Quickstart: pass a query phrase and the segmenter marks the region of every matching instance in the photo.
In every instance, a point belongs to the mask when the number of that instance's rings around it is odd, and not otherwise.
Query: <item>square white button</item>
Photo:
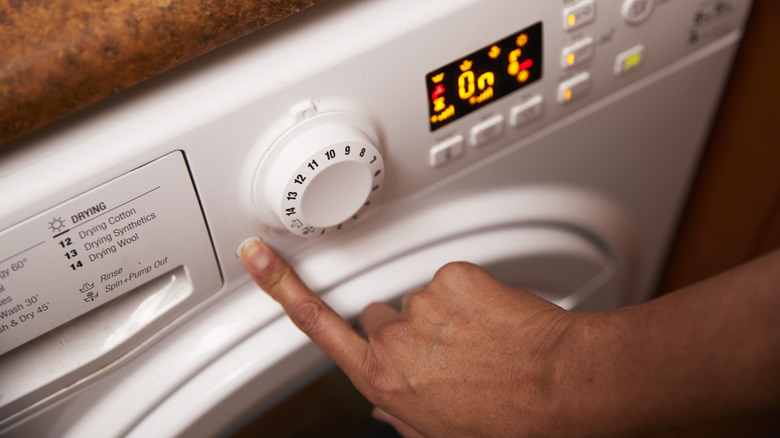
[[[564,30],[569,31],[583,26],[595,20],[596,16],[596,8],[594,0],[583,0],[563,10],[563,26]]]
[[[429,163],[431,167],[438,167],[448,163],[462,155],[465,148],[464,143],[464,139],[461,135],[457,135],[441,142],[433,147],[431,149],[429,153]]]
[[[509,122],[512,127],[520,127],[541,116],[543,111],[543,99],[541,95],[536,95],[527,99],[515,106],[510,111],[510,115]]]
[[[617,75],[623,75],[640,67],[644,61],[645,57],[645,45],[639,44],[617,55],[615,60],[614,69],[614,73]]]
[[[557,98],[559,103],[567,103],[576,100],[585,95],[589,92],[591,85],[591,76],[589,72],[583,72],[563,82],[559,85]]]
[[[589,60],[593,57],[595,44],[593,38],[587,37],[571,45],[564,48],[562,52],[561,63],[562,68],[569,69],[577,66]]]
[[[501,115],[496,115],[476,125],[471,129],[470,138],[470,144],[475,147],[481,146],[501,136],[504,131],[504,117]]]

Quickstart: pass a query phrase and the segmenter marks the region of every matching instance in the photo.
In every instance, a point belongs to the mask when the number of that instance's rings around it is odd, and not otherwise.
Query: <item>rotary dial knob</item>
[[[309,237],[327,234],[337,231],[360,217],[364,211],[373,205],[383,185],[384,175],[384,164],[373,129],[366,121],[345,113],[326,113],[305,120],[288,131],[273,145],[262,162],[255,182],[255,200],[261,211],[261,218],[272,227],[285,228],[296,235]]]

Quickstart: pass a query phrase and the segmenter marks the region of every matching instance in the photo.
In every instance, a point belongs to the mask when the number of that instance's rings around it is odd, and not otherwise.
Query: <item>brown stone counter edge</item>
[[[0,149],[2,143],[186,61],[316,3],[321,0],[0,0]]]

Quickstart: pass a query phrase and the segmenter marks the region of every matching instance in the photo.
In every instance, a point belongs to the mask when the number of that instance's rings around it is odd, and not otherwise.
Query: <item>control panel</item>
[[[445,172],[456,163],[463,164],[489,153],[482,147],[513,141],[540,129],[579,108],[644,77],[738,28],[746,11],[744,3],[725,0],[703,0],[685,3],[662,0],[623,0],[619,2],[592,0],[564,0],[547,5],[537,16],[547,18],[538,24],[529,18],[525,27],[499,41],[484,40],[485,46],[427,74],[425,78],[432,140],[426,160],[428,166]],[[518,16],[529,17],[534,13],[525,13]],[[529,10],[535,8],[527,1]]]
[[[641,81],[741,27],[747,10],[746,3],[727,0],[676,2],[665,0],[563,0],[559,2],[473,3],[444,20],[435,20],[417,30],[399,35],[351,57],[328,59],[335,67],[313,73],[293,92],[271,96],[266,105],[279,111],[270,119],[295,118],[278,132],[274,121],[253,148],[262,151],[262,160],[248,160],[253,192],[247,198],[263,224],[282,233],[259,233],[273,243],[286,245],[279,236],[318,237],[333,234],[375,212],[377,204],[402,199],[435,186],[469,166],[554,125],[583,108]],[[462,32],[475,21],[492,24],[479,32]],[[370,158],[367,162],[354,155],[355,145]],[[410,50],[422,41],[429,42],[428,50]],[[515,17],[507,20],[497,14]]]

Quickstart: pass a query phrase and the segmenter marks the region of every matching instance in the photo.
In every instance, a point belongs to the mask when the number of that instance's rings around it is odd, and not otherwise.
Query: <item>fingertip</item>
[[[247,270],[260,288],[274,299],[282,304],[286,310],[302,298],[311,293],[306,286],[302,283],[293,270],[272,248],[260,239],[254,238],[243,242],[240,249],[241,259]]]
[[[247,238],[240,243],[236,248],[235,254],[238,259],[243,259],[243,253],[245,249],[246,249],[254,243],[257,242],[263,243],[263,240],[259,237],[253,236]]]
[[[301,297],[301,292],[311,292],[302,284],[293,270],[273,249],[259,238],[250,239],[243,242],[240,249],[241,259],[245,267],[256,283],[262,290],[284,306],[291,304]]]
[[[396,417],[389,414],[380,408],[374,407],[371,414],[374,419],[389,424],[401,435],[406,438],[424,438],[423,435]]]
[[[271,248],[260,239],[256,237],[248,238],[239,245],[238,250],[239,255],[243,263],[252,274],[258,274],[263,272],[270,264],[273,255]]]

